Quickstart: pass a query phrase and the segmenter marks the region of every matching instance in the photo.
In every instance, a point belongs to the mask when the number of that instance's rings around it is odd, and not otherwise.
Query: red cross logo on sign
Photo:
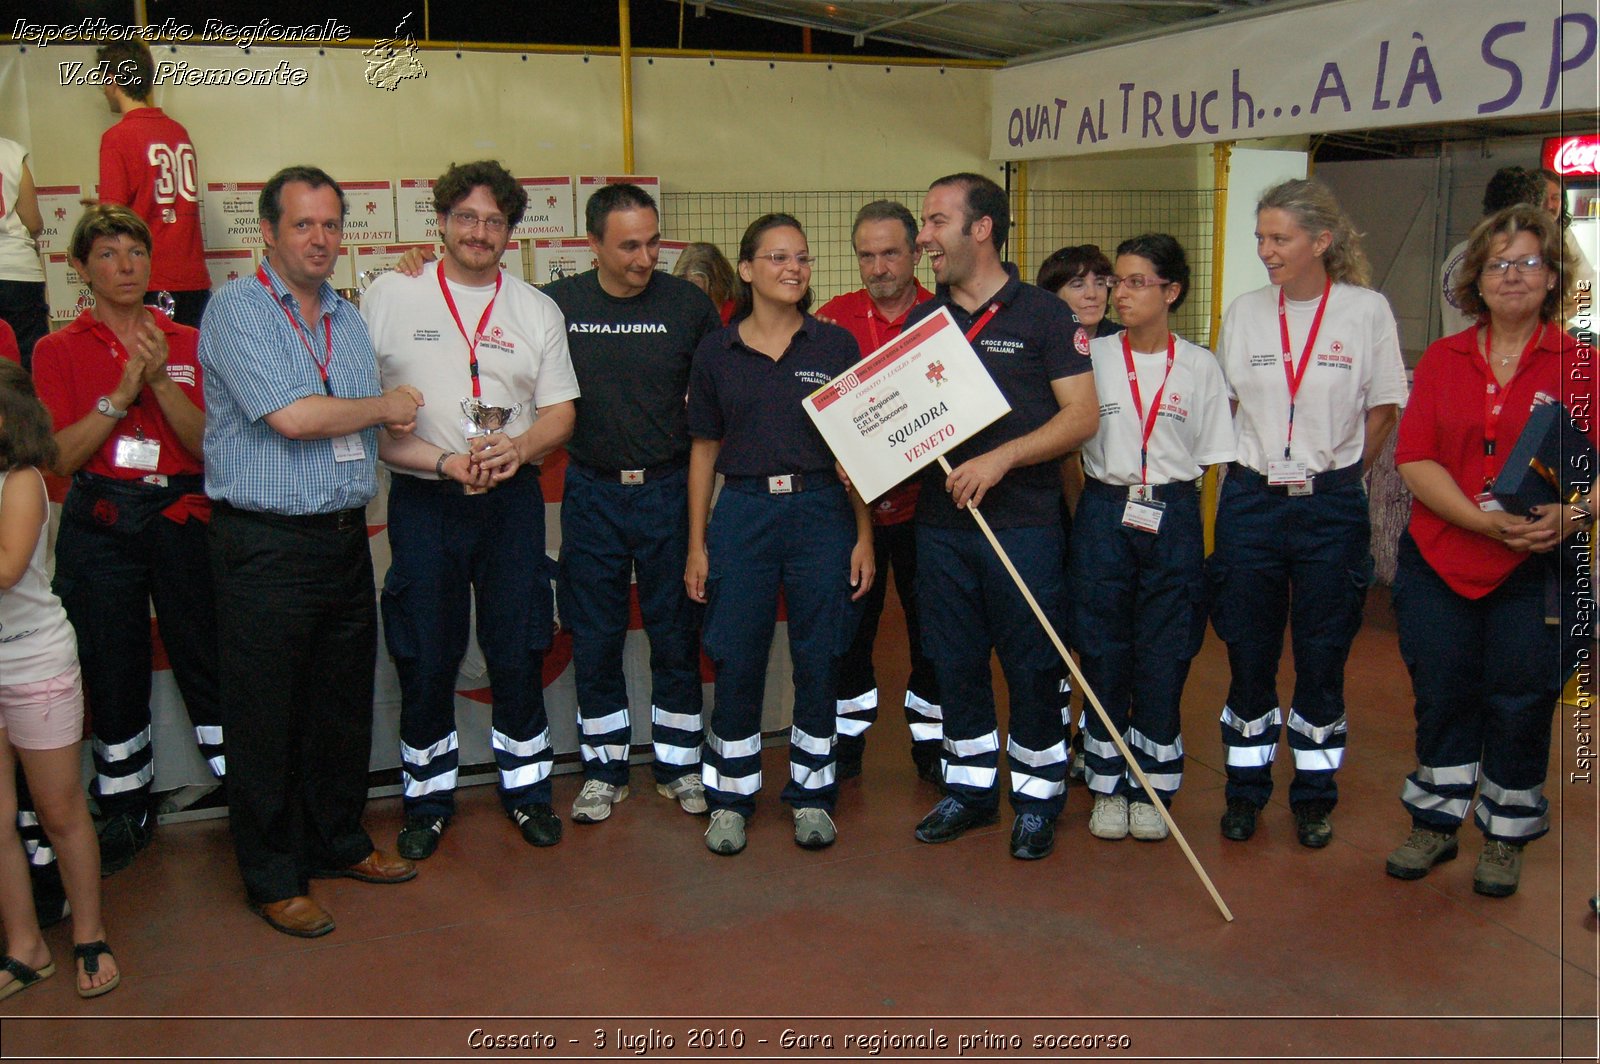
[[[377,209],[377,203],[370,201],[366,203],[366,210],[368,214],[375,214]]]
[[[558,199],[556,196],[552,195],[547,198],[547,207],[553,208],[557,205]]]
[[[945,383],[944,372],[944,367],[941,360],[929,364],[925,377],[936,386],[941,386]]]

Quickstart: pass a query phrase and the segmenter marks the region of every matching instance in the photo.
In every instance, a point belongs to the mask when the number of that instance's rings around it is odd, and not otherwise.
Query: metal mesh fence
[[[1014,233],[1008,242],[1008,258],[1020,254],[1019,266],[1024,280],[1032,281],[1042,260],[1062,245],[1096,243],[1110,256],[1120,241],[1148,231],[1169,232],[1184,246],[1191,266],[1192,288],[1175,321],[1178,333],[1202,345],[1208,338],[1212,259],[1213,192],[1199,191],[1029,191],[1025,205],[1013,196]],[[851,224],[860,205],[876,199],[899,200],[918,216],[925,189],[765,193],[667,193],[662,196],[663,232],[669,238],[715,242],[732,261],[745,226],[758,216],[775,210],[792,214],[805,226],[811,252],[819,259],[812,278],[816,306],[835,295],[862,287],[849,239]],[[931,272],[925,264],[919,268],[919,279],[932,288]]]

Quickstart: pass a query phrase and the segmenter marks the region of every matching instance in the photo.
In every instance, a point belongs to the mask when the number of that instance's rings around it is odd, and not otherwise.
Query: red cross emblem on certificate
[[[366,210],[368,214],[372,214],[376,213],[377,205],[375,202],[370,201],[366,203]]]
[[[944,368],[941,360],[929,364],[925,377],[936,386],[941,386],[945,383],[944,374]]]

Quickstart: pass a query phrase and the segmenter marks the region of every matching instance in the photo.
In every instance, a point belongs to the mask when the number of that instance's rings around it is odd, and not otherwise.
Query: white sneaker
[[[611,814],[613,805],[626,799],[629,794],[628,785],[617,787],[592,778],[584,782],[572,807],[572,820],[577,823],[596,823],[607,819]]]
[[[1134,802],[1129,804],[1128,815],[1128,831],[1136,839],[1147,841],[1160,841],[1168,838],[1169,830],[1166,823],[1153,805],[1146,802]]]
[[[729,856],[737,854],[746,847],[745,817],[731,809],[719,809],[712,812],[710,818],[710,825],[705,833],[705,844],[713,853]]]
[[[1129,834],[1129,811],[1127,799],[1120,795],[1098,795],[1095,799],[1090,818],[1090,831],[1093,836],[1107,840],[1121,840]]]
[[[688,773],[669,783],[658,783],[656,789],[661,796],[676,800],[684,812],[693,815],[704,815],[708,808],[702,778],[699,773]]]

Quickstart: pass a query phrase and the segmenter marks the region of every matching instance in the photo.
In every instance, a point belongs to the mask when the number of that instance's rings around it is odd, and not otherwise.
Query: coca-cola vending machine
[[[1600,261],[1600,134],[1552,137],[1544,140],[1541,165],[1562,176],[1566,212],[1572,217],[1570,233],[1577,250],[1587,262],[1579,264],[1579,277],[1594,278],[1594,264]]]

